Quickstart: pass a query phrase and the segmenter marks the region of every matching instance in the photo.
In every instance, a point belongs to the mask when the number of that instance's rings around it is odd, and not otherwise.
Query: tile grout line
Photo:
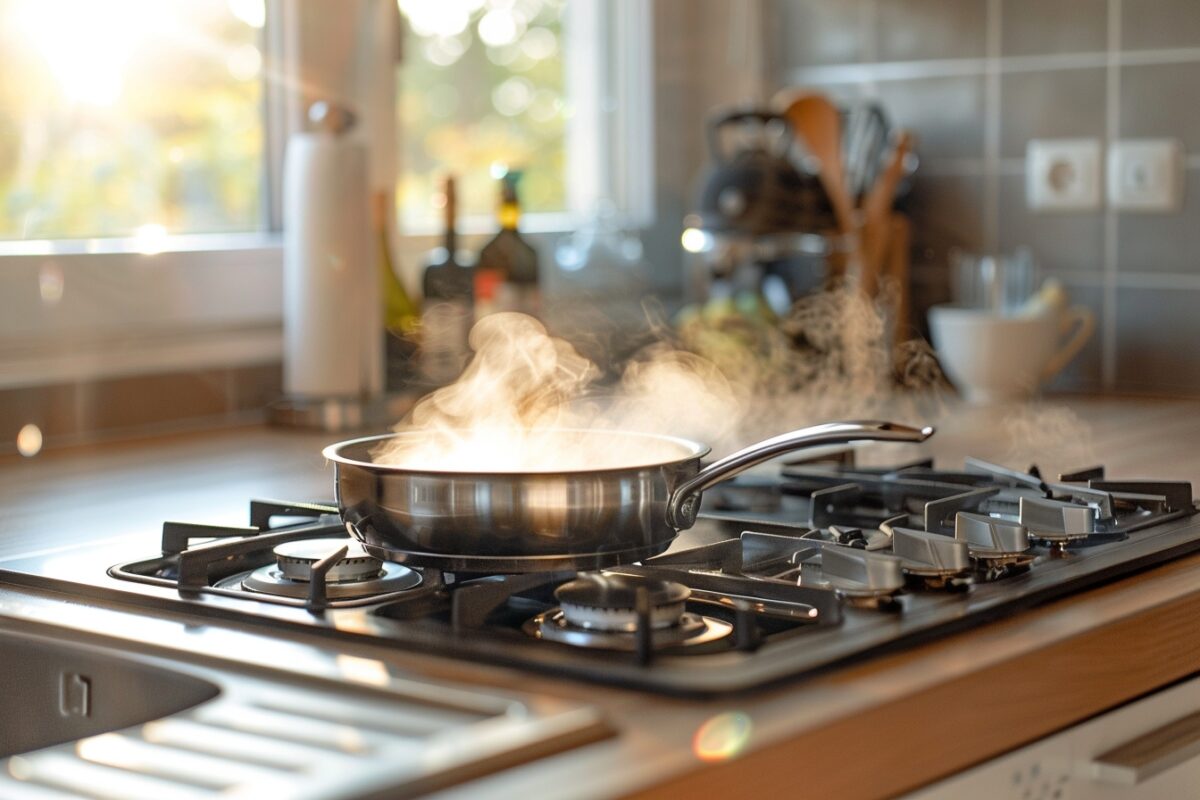
[[[859,22],[861,35],[865,44],[864,50],[860,53],[862,62],[875,63],[878,58],[878,3],[874,0],[863,3],[859,6]],[[867,96],[878,99],[878,81],[869,79],[862,82],[861,86],[865,89]]]
[[[985,22],[985,42],[986,64],[984,92],[984,142],[983,243],[985,252],[997,252],[999,244],[999,176],[1000,154],[1000,73],[998,68],[1001,51],[1002,23],[1001,0],[988,0]]]
[[[874,1],[860,4],[859,9],[858,21],[861,39],[866,45],[861,54],[861,62],[874,63],[878,57],[878,45],[876,33],[877,5]]]
[[[953,77],[966,77],[986,74],[989,68],[988,58],[958,58],[881,62],[869,60],[873,53],[864,53],[865,63],[846,63],[800,66],[790,70],[790,80],[801,83],[832,84]],[[1118,66],[1144,66],[1191,63],[1200,62],[1200,48],[1162,48],[1109,53],[1109,51],[998,57],[996,66],[1001,73],[1044,72],[1079,69],[1104,69],[1114,60]]]
[[[1200,275],[1166,272],[1133,272],[1118,275],[1116,282],[1117,287],[1139,290],[1155,290],[1200,291]],[[1098,289],[1102,294],[1110,282],[1110,277],[1101,270],[1054,270],[1048,276],[1069,284]]]
[[[1104,389],[1111,390],[1115,389],[1117,378],[1117,280],[1118,215],[1112,205],[1106,203],[1104,214],[1103,266],[1104,270],[1103,299],[1101,380]],[[1119,54],[1121,42],[1121,20],[1122,0],[1108,0],[1108,62],[1106,66],[1106,100],[1105,143],[1107,151],[1119,137],[1120,107],[1120,85]]]
[[[941,158],[931,157],[921,162],[921,174],[943,177],[960,177],[983,176],[987,168],[987,161],[983,158],[959,157]],[[1010,156],[997,159],[997,172],[999,176],[1023,176],[1025,172],[1025,156]],[[1186,155],[1182,166],[1185,172],[1192,173],[1200,171],[1200,154]]]

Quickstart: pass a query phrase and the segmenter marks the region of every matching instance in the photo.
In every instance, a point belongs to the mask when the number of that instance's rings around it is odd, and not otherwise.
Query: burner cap
[[[555,592],[567,622],[584,629],[611,631],[634,631],[637,626],[637,594],[639,589],[645,589],[649,603],[651,628],[659,629],[678,624],[691,590],[680,583],[645,577],[595,573],[583,575],[559,587]]]
[[[332,567],[326,577],[327,582],[360,581],[380,577],[384,562],[367,553],[358,542],[346,539],[332,538],[321,538],[287,542],[277,545],[273,550],[280,571],[285,578],[306,582],[311,579],[311,566],[343,546],[348,546],[347,554]]]

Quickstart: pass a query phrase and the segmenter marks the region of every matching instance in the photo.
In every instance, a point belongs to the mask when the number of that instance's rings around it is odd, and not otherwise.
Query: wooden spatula
[[[874,295],[888,247],[888,238],[891,231],[891,212],[897,188],[904,174],[905,160],[912,147],[912,136],[908,131],[898,130],[894,138],[894,145],[884,169],[866,195],[862,210],[862,263],[861,286],[867,295]]]
[[[803,141],[809,153],[820,162],[819,178],[830,200],[840,232],[845,235],[855,230],[854,210],[845,186],[841,148],[841,122],[838,110],[828,98],[818,93],[803,92],[792,96],[785,104],[781,104],[785,109],[784,114],[794,131]]]

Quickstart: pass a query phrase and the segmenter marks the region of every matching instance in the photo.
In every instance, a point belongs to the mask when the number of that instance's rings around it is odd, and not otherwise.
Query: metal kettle
[[[819,229],[826,226],[829,213],[828,203],[814,175],[806,175],[796,168],[789,154],[795,139],[791,126],[783,116],[769,110],[734,110],[714,117],[707,127],[708,144],[713,163],[705,178],[700,192],[699,211],[703,228],[711,232],[757,236]]]

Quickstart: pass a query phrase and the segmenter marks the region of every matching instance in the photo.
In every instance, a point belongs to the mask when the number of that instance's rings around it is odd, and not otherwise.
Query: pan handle
[[[756,443],[714,462],[677,487],[667,502],[667,523],[677,530],[689,528],[694,524],[703,492],[717,483],[762,462],[782,454],[805,448],[867,440],[902,442],[921,442],[933,434],[934,428],[927,426],[920,429],[885,421],[861,421],[857,422],[831,422],[796,430]]]

